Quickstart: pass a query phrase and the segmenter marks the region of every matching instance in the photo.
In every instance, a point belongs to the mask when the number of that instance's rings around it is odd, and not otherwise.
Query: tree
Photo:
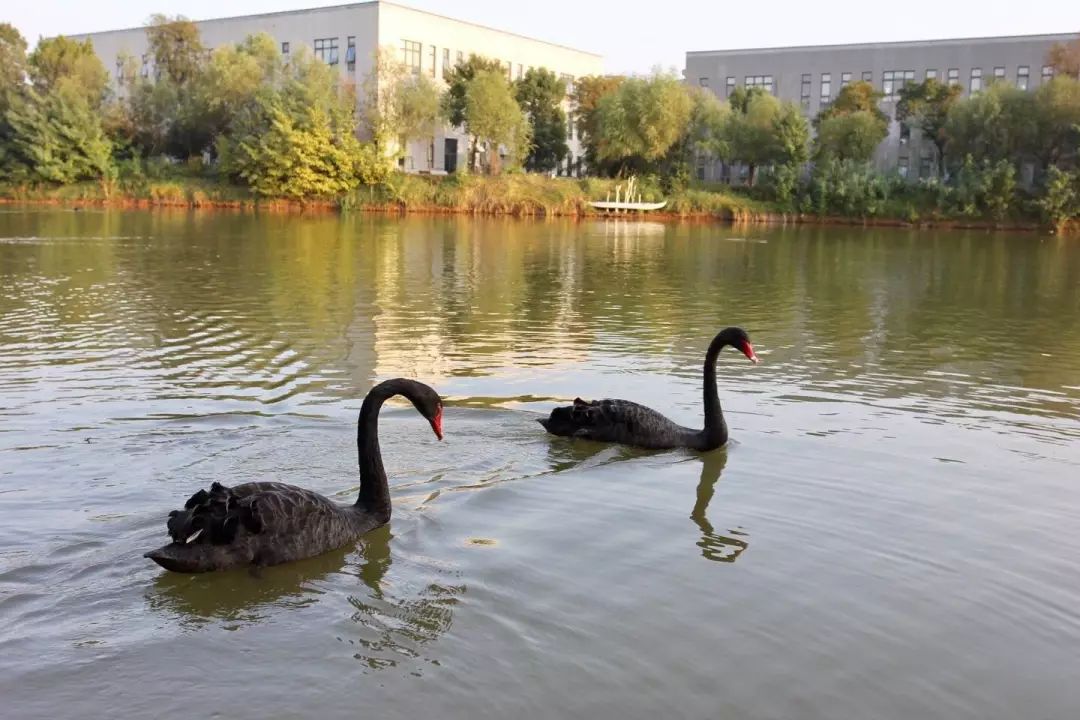
[[[1066,75],[1080,80],[1080,37],[1067,43],[1055,43],[1051,48],[1046,57],[1047,64],[1052,65],[1058,75]]]
[[[185,85],[195,79],[203,69],[205,53],[198,28],[193,22],[181,16],[170,18],[162,14],[156,14],[150,17],[146,30],[150,51],[154,58],[156,69],[159,75],[180,86]]]
[[[234,145],[226,166],[230,173],[243,180],[259,195],[300,199],[312,197],[337,197],[354,188],[356,184],[355,156],[359,151],[357,140],[336,133],[326,113],[318,107],[292,107],[280,97],[266,98],[263,103],[266,125],[257,133],[244,136]]]
[[[364,98],[363,117],[366,133],[380,156],[385,157],[388,150],[396,145],[396,153],[399,157],[407,148],[409,141],[432,135],[441,111],[441,96],[434,83],[425,74],[414,75],[408,67],[398,61],[392,49],[382,49],[376,56],[372,71],[364,80]]]
[[[566,95],[566,83],[546,68],[530,68],[523,78],[516,81],[514,88],[517,101],[528,118],[531,127],[532,145],[524,163],[527,170],[539,172],[549,172],[555,169],[570,151],[567,145],[567,118],[561,104]]]
[[[946,129],[950,111],[957,101],[962,91],[960,85],[943,84],[932,78],[917,84],[905,84],[899,91],[900,98],[896,108],[897,120],[919,130],[920,134],[931,141],[936,149],[939,167],[943,167],[948,136]]]
[[[13,169],[12,163],[18,162],[11,156],[10,149],[13,131],[7,120],[7,112],[24,91],[26,72],[26,54],[27,44],[17,29],[7,23],[0,23],[0,172],[10,173]]]
[[[78,43],[62,37],[42,41],[28,59],[20,57],[26,46],[19,35],[8,26],[0,26],[0,55],[13,66],[3,68],[5,82],[12,84],[0,88],[0,164],[10,176],[30,181],[69,183],[81,180],[106,178],[112,172],[111,145],[103,131],[100,111],[107,84],[107,74],[88,43]],[[34,84],[25,84],[27,70]]]
[[[626,79],[615,91],[601,98],[595,114],[596,149],[598,161],[619,163],[621,172],[655,162],[665,156],[686,131],[691,118],[693,103],[685,85],[672,75],[656,73],[649,77],[635,77]]]
[[[699,87],[689,87],[688,91],[692,106],[689,122],[683,135],[673,146],[662,163],[662,175],[668,190],[675,187],[683,187],[689,183],[692,163],[698,159],[727,159],[729,155],[727,124],[731,114],[730,104],[720,100],[714,93]]]
[[[100,107],[106,95],[109,79],[108,72],[96,55],[90,40],[79,42],[63,36],[41,40],[28,59],[29,76],[38,92],[45,94],[52,92],[60,82],[67,81],[83,93],[92,107]]]
[[[817,128],[821,122],[830,118],[841,115],[848,115],[859,112],[866,112],[871,114],[887,128],[889,116],[879,108],[879,103],[883,96],[870,82],[858,81],[842,87],[836,99],[825,108],[818,113],[814,120],[814,127]]]
[[[457,65],[446,74],[447,91],[443,97],[443,108],[444,114],[449,123],[455,127],[462,127],[465,123],[467,86],[475,78],[478,73],[486,71],[500,74],[504,74],[504,69],[501,61],[471,54],[466,61]]]
[[[888,135],[888,116],[879,108],[878,103],[882,96],[869,82],[860,81],[844,86],[835,101],[819,112],[812,122],[817,132],[814,155],[817,162],[832,158],[841,161],[869,162],[881,141]]]
[[[952,171],[958,171],[968,155],[979,165],[984,162],[995,163],[1003,160],[1017,165],[1025,159],[1035,159],[1035,132],[1038,125],[1038,112],[1035,107],[1034,95],[1000,83],[995,83],[981,93],[953,104],[949,112],[944,129],[948,162]]]
[[[196,82],[192,84],[185,122],[189,134],[200,138],[195,144],[210,145],[216,137],[231,130],[233,122],[253,104],[262,89],[278,84],[282,71],[282,65],[276,41],[267,34],[250,35],[238,44],[224,46],[215,50]]]
[[[748,183],[753,187],[757,168],[764,165],[793,167],[805,162],[809,153],[809,125],[797,107],[790,103],[783,103],[760,88],[737,88],[728,99],[733,111],[728,127],[728,139],[732,159],[746,163],[749,171]]]
[[[442,111],[445,119],[454,127],[464,127],[466,123],[466,101],[468,84],[481,72],[503,73],[503,65],[499,60],[486,58],[471,53],[466,61],[457,65],[445,75],[447,89],[441,99]],[[478,140],[474,135],[470,141],[469,160],[469,168],[476,168],[478,152]]]
[[[236,46],[223,48],[211,55],[204,49],[195,24],[181,17],[172,19],[156,14],[150,20],[146,30],[150,50],[155,62],[155,78],[138,78],[129,70],[124,73],[126,90],[118,108],[110,108],[107,113],[110,130],[120,146],[126,145],[143,156],[166,155],[178,158],[197,156],[214,147],[214,138],[229,125],[228,116],[238,110],[238,97],[250,94],[255,78],[267,79],[266,73],[279,66],[276,44],[268,38],[249,38]]]
[[[841,161],[848,160],[859,162],[867,162],[871,160],[875,151],[888,132],[886,124],[873,114],[863,110],[824,118],[818,124],[814,150],[814,160],[819,162],[829,158],[834,158]]]
[[[1034,123],[1023,122],[1023,118],[1018,118],[1018,125],[1028,133],[1032,154],[1043,169],[1055,165],[1063,169],[1070,167],[1080,167],[1080,92],[1080,81],[1071,77],[1059,76],[1041,85],[1035,90],[1033,98],[1034,114]]]
[[[1044,194],[1038,203],[1045,219],[1054,226],[1059,229],[1070,220],[1080,218],[1080,171],[1070,173],[1063,171],[1055,166],[1051,166],[1047,175]]]
[[[355,187],[361,151],[360,145],[353,132],[355,125],[355,97],[343,89],[335,69],[301,51],[283,70],[285,77],[277,86],[262,86],[251,105],[234,122],[234,129],[227,135],[219,136],[216,143],[223,171],[230,176],[245,183],[262,196],[298,198],[339,196]]]
[[[602,98],[615,92],[625,79],[624,76],[585,76],[577,80],[571,93],[572,111],[574,115],[580,141],[585,151],[585,162],[591,170],[600,174],[610,175],[616,172],[617,168],[607,167],[598,160],[597,145],[598,130],[597,119],[597,109]]]
[[[70,183],[85,179],[104,179],[111,169],[111,145],[103,132],[100,117],[82,90],[74,82],[58,82],[53,89],[43,96],[34,88],[27,88],[8,108],[6,118],[10,128],[8,165],[15,175],[27,180],[57,183]]]
[[[3,96],[19,88],[24,84],[26,75],[26,59],[27,43],[16,28],[8,23],[0,23],[0,110],[3,109]]]
[[[498,174],[500,165],[499,146],[506,146],[510,154],[520,161],[527,154],[531,139],[528,120],[515,99],[511,88],[503,73],[486,70],[478,72],[466,86],[464,121],[469,133],[488,145],[487,169],[490,174]]]

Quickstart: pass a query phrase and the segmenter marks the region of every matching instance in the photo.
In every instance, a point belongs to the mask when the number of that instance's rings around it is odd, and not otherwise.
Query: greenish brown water
[[[634,718],[1035,718],[1073,720],[1080,707],[1080,243],[1045,237],[849,229],[743,229],[690,225],[135,213],[5,209],[0,215],[0,686],[5,718],[129,717]],[[435,442],[423,421],[400,405],[385,409],[380,433],[395,503],[394,521],[350,548],[262,574],[168,575],[140,555],[163,542],[165,513],[210,481],[286,480],[347,501],[356,493],[354,423],[362,397],[375,381],[397,374],[428,381],[447,398],[446,443]],[[629,398],[652,405],[687,425],[700,422],[700,361],[711,334],[728,323],[746,326],[764,363],[754,367],[730,350],[719,361],[720,392],[735,442],[726,451],[645,453],[548,437],[533,419],[574,396]]]

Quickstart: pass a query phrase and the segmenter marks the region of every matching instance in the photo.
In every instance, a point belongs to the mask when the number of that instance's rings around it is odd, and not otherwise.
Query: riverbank
[[[380,185],[362,187],[349,195],[334,199],[299,199],[259,197],[246,188],[206,177],[181,177],[158,181],[118,182],[110,186],[99,183],[83,183],[59,186],[0,184],[0,204],[38,204],[77,207],[224,209],[254,212],[363,212],[484,215],[524,217],[603,217],[609,215],[592,207],[588,202],[613,197],[618,181],[594,178],[552,178],[538,175],[510,174],[495,177],[460,175],[437,177],[396,174]],[[816,224],[1025,231],[1045,231],[1045,227],[1034,219],[1014,219],[1004,222],[968,217],[950,217],[931,212],[913,213],[910,205],[897,205],[894,212],[865,217],[795,213],[731,189],[690,188],[668,194],[646,183],[641,191],[643,201],[666,200],[667,204],[660,212],[615,214],[626,219],[645,217],[655,220],[687,220],[741,224]],[[1080,230],[1080,223],[1074,222],[1064,230],[1072,234]]]

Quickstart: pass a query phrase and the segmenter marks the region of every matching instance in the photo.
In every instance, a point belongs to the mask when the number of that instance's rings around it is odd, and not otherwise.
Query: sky
[[[602,54],[606,73],[645,73],[657,66],[682,72],[686,51],[1004,35],[1080,32],[1080,0],[1033,0],[1026,2],[995,0],[906,0],[882,4],[865,0],[775,0],[771,2],[734,2],[719,0],[663,0],[659,2],[632,1],[550,0],[527,2],[508,0],[402,0],[400,4]],[[334,1],[280,0],[153,0],[145,3],[139,0],[10,0],[0,12],[0,20],[15,24],[33,47],[39,37],[141,26],[152,13],[180,14],[195,20],[342,4]]]

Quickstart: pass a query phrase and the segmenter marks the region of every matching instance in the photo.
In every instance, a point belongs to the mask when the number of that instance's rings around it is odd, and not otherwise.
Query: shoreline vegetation
[[[284,57],[272,37],[261,33],[212,50],[203,46],[197,24],[156,14],[145,27],[150,51],[140,59],[120,57],[113,78],[88,42],[59,37],[41,40],[32,51],[13,26],[0,22],[0,202],[145,207],[225,208],[273,211],[362,211],[550,217],[604,216],[588,203],[611,197],[633,177],[643,202],[666,201],[663,211],[621,216],[749,223],[828,223],[1000,229],[1047,229],[1060,234],[1080,233],[1080,40],[1053,49],[1040,85],[1030,90],[995,81],[964,96],[961,86],[931,78],[880,91],[870,82],[850,82],[814,117],[758,87],[736,87],[726,99],[659,70],[644,76],[589,76],[573,79],[536,67],[513,80],[502,61],[470,54],[440,76],[392,47],[376,50],[371,73],[355,79],[303,48]],[[461,141],[449,175],[405,173],[420,156],[434,170],[436,137],[449,125]],[[889,173],[875,164],[882,143],[898,135],[906,154]],[[705,181],[720,175],[732,184]]]
[[[467,215],[525,218],[556,218],[715,222],[733,224],[791,225],[798,224],[997,230],[1036,232],[1046,228],[1035,218],[1003,220],[934,214],[912,217],[910,212],[857,216],[791,212],[769,201],[754,199],[733,190],[691,189],[667,198],[669,204],[661,211],[610,213],[594,209],[588,204],[617,184],[614,180],[587,178],[555,178],[534,175],[510,174],[495,177],[462,175],[435,177],[401,174],[394,185],[363,188],[346,197],[335,199],[271,198],[255,194],[247,188],[210,178],[188,177],[105,190],[99,183],[23,186],[0,183],[0,206],[54,206],[80,208],[220,210],[279,213],[329,213],[358,212],[394,215]],[[1058,230],[1064,234],[1080,234],[1080,223],[1069,223]]]

